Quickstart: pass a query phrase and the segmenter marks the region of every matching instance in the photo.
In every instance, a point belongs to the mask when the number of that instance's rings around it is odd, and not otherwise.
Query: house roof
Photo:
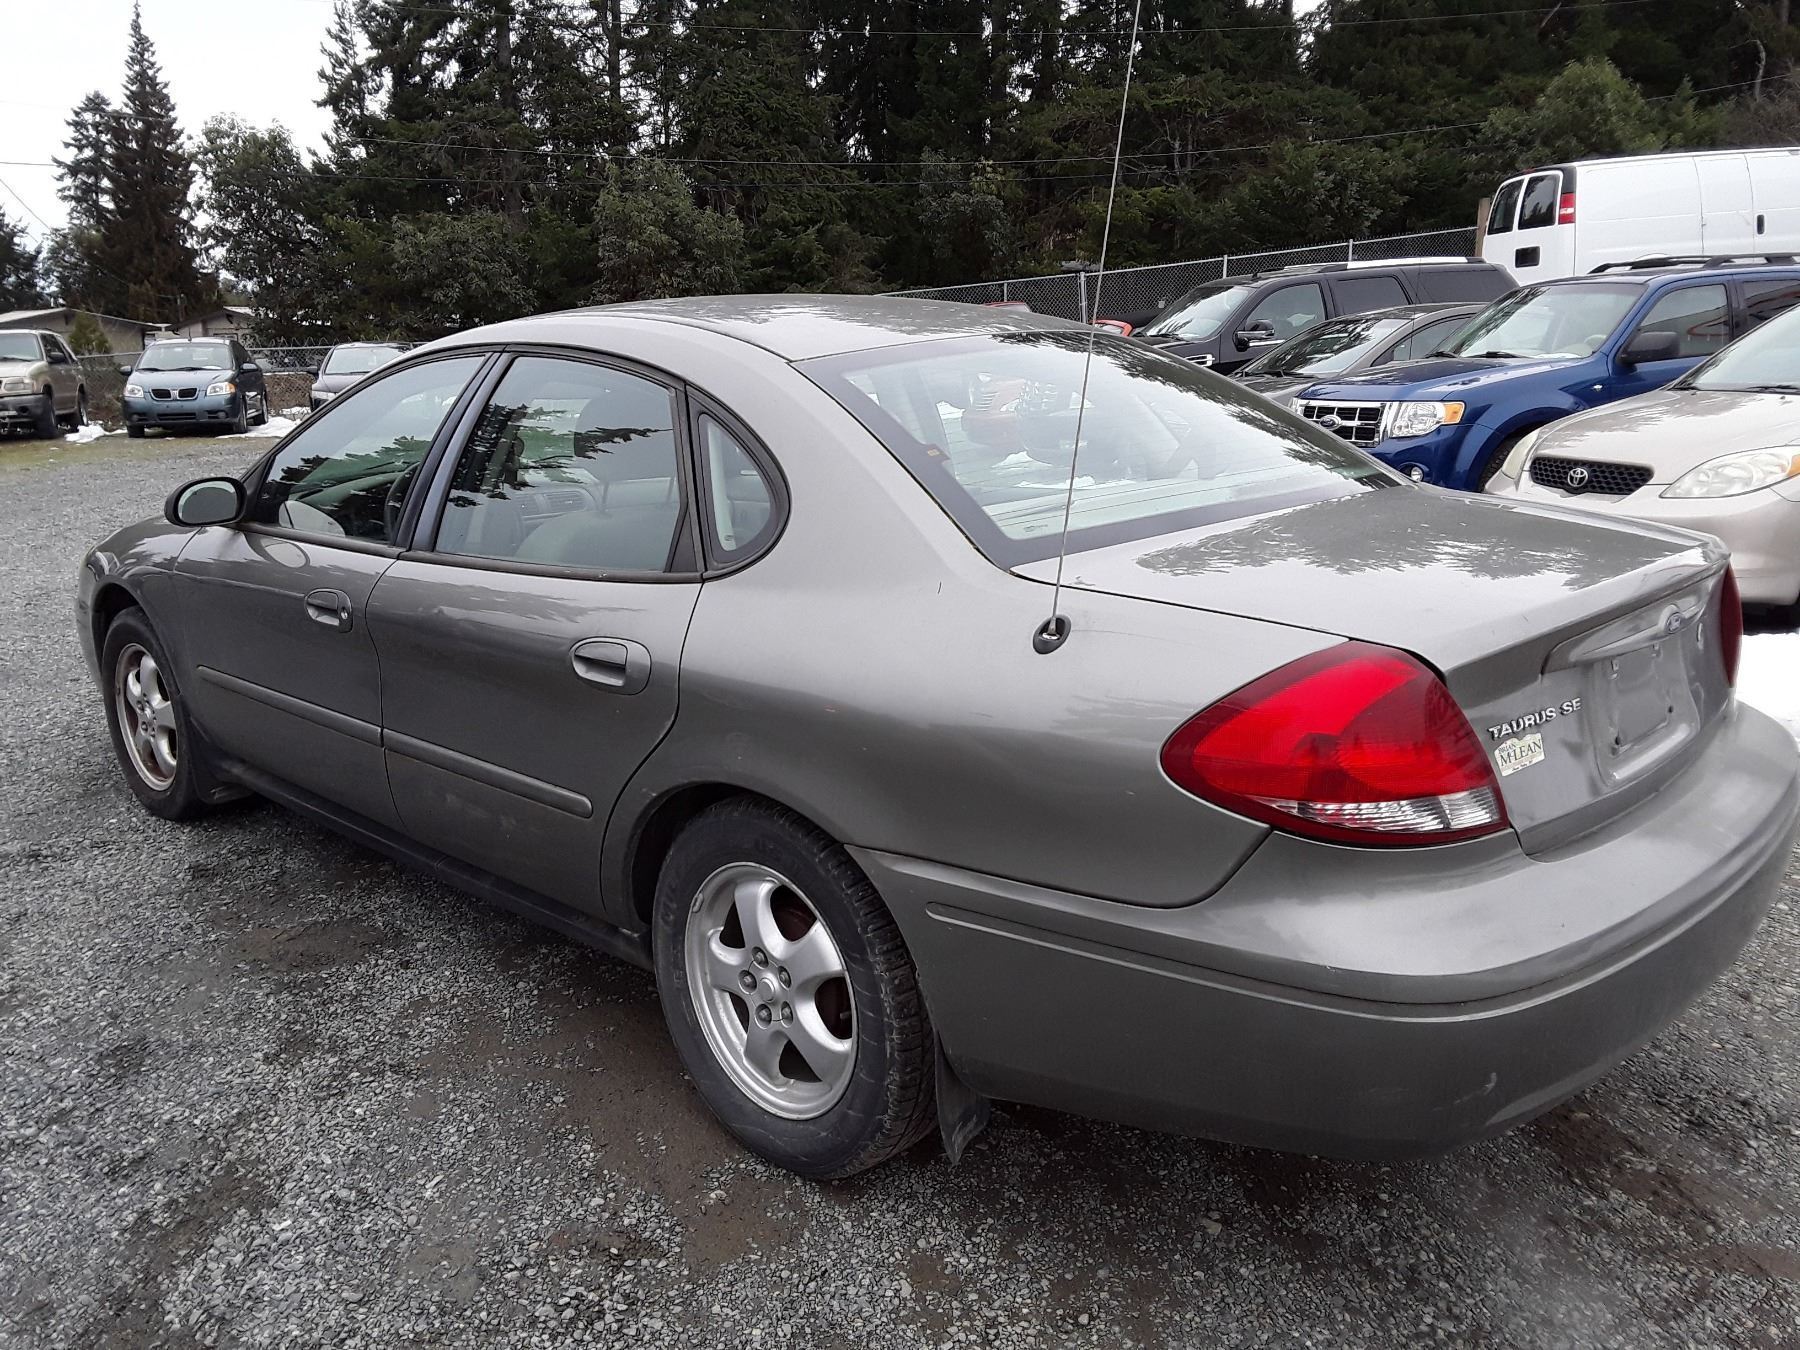
[[[97,319],[149,330],[159,329],[165,326],[161,323],[136,320],[89,311],[67,306],[58,306],[36,309],[23,309],[0,313],[0,326],[68,314],[88,314]]]

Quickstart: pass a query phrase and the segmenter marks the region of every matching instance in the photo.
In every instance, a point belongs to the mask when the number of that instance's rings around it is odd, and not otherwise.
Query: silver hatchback
[[[1572,1094],[1658,1032],[1730,962],[1772,901],[1800,812],[1794,742],[1732,694],[1740,618],[1723,550],[1697,536],[1423,489],[1221,377],[1139,344],[1028,313],[884,299],[773,296],[651,302],[498,324],[413,351],[341,394],[238,479],[199,480],[89,553],[79,577],[79,622],[126,783],[150,812],[185,819],[234,794],[258,793],[655,973],[670,1031],[699,1093],[746,1147],[809,1176],[844,1177],[941,1130],[954,1155],[997,1097],[1285,1149],[1374,1157],[1442,1148],[1506,1128]]]

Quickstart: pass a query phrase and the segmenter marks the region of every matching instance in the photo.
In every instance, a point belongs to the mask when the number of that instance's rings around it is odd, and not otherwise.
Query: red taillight
[[[1508,823],[1494,773],[1466,718],[1438,677],[1410,656],[1388,648],[1349,641],[1290,663],[1246,685],[1185,723],[1162,748],[1161,764],[1173,783],[1210,802],[1292,832],[1335,841],[1392,846],[1446,843],[1500,830]]]
[[[1558,224],[1575,224],[1575,194],[1571,192],[1563,192],[1559,198]]]
[[[1728,564],[1724,573],[1720,589],[1720,649],[1728,685],[1735,686],[1743,633],[1743,612],[1738,588],[1733,571]]]

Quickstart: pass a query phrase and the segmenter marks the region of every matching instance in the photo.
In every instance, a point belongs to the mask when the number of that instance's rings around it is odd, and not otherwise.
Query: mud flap
[[[936,1051],[936,1092],[938,1123],[943,1147],[950,1163],[954,1166],[967,1148],[987,1126],[990,1116],[990,1099],[973,1092],[957,1074],[947,1058],[940,1041]]]

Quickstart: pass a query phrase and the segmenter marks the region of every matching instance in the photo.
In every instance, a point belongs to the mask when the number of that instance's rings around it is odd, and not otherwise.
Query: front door
[[[1731,309],[1724,283],[1704,283],[1673,288],[1660,293],[1621,344],[1620,351],[1638,334],[1671,333],[1676,337],[1677,355],[1669,359],[1642,362],[1635,365],[1617,364],[1617,376],[1607,387],[1608,400],[1627,397],[1663,387],[1731,341]]]
[[[381,654],[383,724],[388,778],[406,833],[441,851],[572,906],[597,910],[600,844],[607,817],[626,782],[674,720],[681,650],[700,589],[676,393],[647,373],[564,357],[519,356],[496,387],[460,454],[446,464],[426,513],[438,519],[431,548],[404,556],[382,575],[369,604],[370,629]]]
[[[54,408],[58,416],[64,416],[74,413],[78,405],[81,372],[70,351],[57,336],[46,334],[41,339],[44,348],[49,378],[52,387]]]
[[[393,543],[406,492],[452,405],[486,357],[467,356],[413,365],[338,402],[285,443],[251,485],[251,501],[242,524],[202,529],[176,562],[177,594],[185,684],[198,725],[219,748],[255,767],[386,825],[397,824],[380,749],[380,677],[366,609],[375,584],[399,554]]]

